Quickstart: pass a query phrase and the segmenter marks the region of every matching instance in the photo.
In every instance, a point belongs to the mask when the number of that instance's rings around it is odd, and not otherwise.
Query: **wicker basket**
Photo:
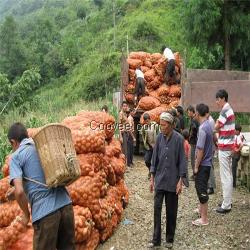
[[[73,145],[71,133],[70,129],[60,124],[50,124],[43,127],[33,138],[37,149],[44,172],[46,181],[46,184],[50,187],[64,186],[69,184],[76,180],[80,175],[80,169],[74,146]]]

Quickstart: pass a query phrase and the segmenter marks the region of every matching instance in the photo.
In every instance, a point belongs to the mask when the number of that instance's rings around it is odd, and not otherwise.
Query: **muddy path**
[[[175,241],[173,249],[200,249],[204,250],[209,249],[250,249],[250,193],[242,188],[238,188],[234,191],[233,198],[233,208],[231,212],[225,215],[217,214],[214,210],[221,199],[221,191],[218,166],[216,162],[216,182],[217,186],[216,193],[210,196],[209,205],[209,225],[206,227],[196,227],[191,224],[191,221],[199,217],[192,211],[196,208],[198,202],[194,186],[194,182],[190,182],[190,187],[184,190],[180,197]],[[130,203],[124,213],[123,220],[116,230],[113,236],[106,242],[98,247],[98,250],[142,250],[147,249],[147,242],[152,238],[153,214],[153,195],[149,191],[149,182],[147,178],[147,170],[144,164],[142,156],[134,159],[135,164],[134,168],[127,173],[125,179],[130,191]],[[162,238],[164,243],[165,235],[165,209],[163,209],[163,233]]]

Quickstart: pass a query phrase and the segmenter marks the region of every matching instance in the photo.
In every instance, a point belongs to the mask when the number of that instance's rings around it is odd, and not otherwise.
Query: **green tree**
[[[250,5],[250,1],[224,0],[188,0],[179,2],[179,3],[183,3],[182,9],[184,13],[183,20],[185,35],[188,41],[202,50],[208,50],[214,54],[213,52],[216,51],[215,47],[221,47],[224,55],[224,68],[229,70],[233,64],[233,68],[249,69],[250,67],[248,60],[250,49],[249,36],[250,38],[250,16],[249,11]],[[220,56],[218,54],[215,59],[216,60]],[[223,65],[219,66],[223,68]]]
[[[11,92],[14,93],[14,100],[13,104],[16,106],[22,104],[23,102],[27,101],[28,97],[31,96],[32,91],[39,87],[41,78],[41,76],[38,69],[29,69],[31,70],[26,70],[21,77],[12,87]]]
[[[26,61],[25,50],[21,42],[20,36],[18,30],[17,24],[12,16],[7,16],[5,20],[0,29],[0,72],[5,73],[7,74],[9,79],[12,80],[16,77],[21,75],[26,67]]]
[[[8,102],[10,94],[11,89],[11,85],[8,79],[6,74],[0,74],[0,110],[2,110],[2,109],[7,102]]]

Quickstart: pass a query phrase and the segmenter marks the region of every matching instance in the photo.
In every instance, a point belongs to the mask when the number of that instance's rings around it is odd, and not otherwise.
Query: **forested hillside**
[[[234,69],[249,70],[249,24],[248,2],[231,1],[225,13],[223,1],[185,0],[62,0],[0,0],[0,18],[1,22],[0,35],[0,91],[0,103],[2,108],[9,101],[5,112],[12,108],[19,108],[23,112],[31,109],[35,104],[38,109],[41,101],[46,102],[46,98],[52,94],[56,96],[52,105],[58,105],[62,108],[76,102],[80,99],[91,100],[102,97],[106,95],[119,87],[120,57],[122,53],[127,53],[127,44],[129,51],[140,50],[157,53],[164,44],[181,53],[186,60],[187,67],[198,68],[209,68],[220,69],[228,66]],[[223,39],[223,31],[231,40],[229,46]],[[229,53],[229,57],[224,55]],[[35,95],[32,90],[36,90]]]

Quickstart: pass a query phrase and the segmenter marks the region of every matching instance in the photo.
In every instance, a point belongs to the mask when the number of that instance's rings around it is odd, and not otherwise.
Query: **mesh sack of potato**
[[[90,237],[89,238],[86,242],[82,243],[78,243],[76,246],[76,250],[95,250],[97,247],[100,241],[100,235],[98,230],[94,228],[91,233]]]
[[[181,95],[181,89],[180,85],[171,85],[169,89],[169,96],[172,97],[180,97]]]
[[[140,119],[140,123],[143,124],[145,123],[143,117],[144,114],[147,113],[151,116],[150,117],[151,121],[154,121],[158,123],[160,122],[160,114],[166,110],[162,107],[157,107],[157,108],[147,111],[142,115]]]
[[[94,226],[94,221],[93,223],[92,215],[89,209],[89,208],[77,206],[74,206],[73,208],[74,212],[75,224],[75,238],[77,243],[79,243],[85,241],[90,238],[91,233]]]
[[[129,63],[129,67],[130,69],[134,69],[134,70],[139,67],[143,65],[143,61],[142,61],[138,59],[132,59],[128,58],[127,61],[128,65]]]
[[[6,177],[0,180],[0,202],[5,202],[7,201],[6,194],[6,193],[10,187],[9,181],[9,177]]]
[[[129,103],[133,103],[134,101],[134,94],[129,93],[125,93],[124,95],[127,102]]]
[[[159,76],[156,76],[152,81],[148,82],[147,83],[147,88],[154,90],[158,88],[159,88],[162,83]]]
[[[19,206],[16,201],[10,201],[12,202],[7,202],[0,204],[0,228],[2,227],[6,227],[10,225],[12,221],[16,218],[16,216],[21,214],[22,212]]]
[[[163,55],[162,57],[162,54],[158,53],[153,53],[152,55],[151,53],[150,60],[152,63],[153,64],[157,64],[160,59],[162,59]]]
[[[144,77],[147,82],[149,82],[153,81],[156,76],[155,70],[153,69],[148,70],[146,73],[145,71]]]
[[[138,107],[143,110],[150,110],[155,108],[159,106],[160,106],[161,103],[160,102],[157,98],[149,96],[146,96],[141,98],[138,104]]]
[[[142,61],[144,61],[149,58],[150,58],[150,54],[146,52],[140,51],[136,52],[132,52],[129,54],[129,58],[132,59],[138,59]]]

